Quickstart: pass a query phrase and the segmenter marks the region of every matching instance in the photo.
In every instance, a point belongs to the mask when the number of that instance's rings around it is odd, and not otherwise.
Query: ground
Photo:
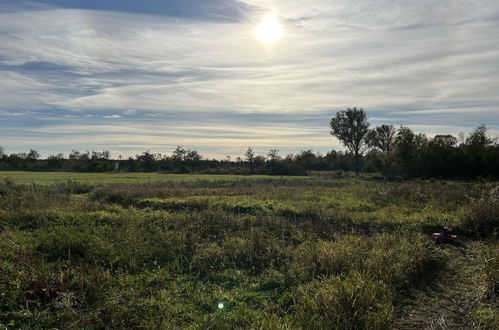
[[[476,312],[480,310],[487,294],[487,287],[483,270],[483,255],[484,243],[462,240],[457,246],[445,246],[447,262],[442,263],[443,270],[434,280],[415,294],[414,299],[401,314],[400,318],[396,323],[396,328],[401,329],[478,329],[486,326],[476,316]]]
[[[67,172],[38,172],[16,171],[0,171],[0,181],[7,178],[14,181],[15,183],[26,184],[30,183],[43,184],[64,183],[68,181],[96,184],[123,183],[136,183],[162,181],[181,181],[204,180],[208,180],[212,181],[217,180],[239,179],[247,177],[239,175],[204,175],[198,174],[194,175],[190,174],[166,174],[154,172],[150,173],[89,173]],[[252,178],[277,178],[263,175],[256,175]]]
[[[0,177],[12,178],[0,184],[0,324],[12,328],[107,328],[276,329],[495,329],[498,324],[497,292],[499,246],[492,235],[497,228],[498,195],[496,182],[462,182],[431,180],[388,182],[342,174],[305,177],[265,177],[171,175],[134,173],[110,174],[1,172]],[[457,245],[437,244],[431,240],[431,233],[439,229],[428,217],[442,222],[447,218],[459,236]]]

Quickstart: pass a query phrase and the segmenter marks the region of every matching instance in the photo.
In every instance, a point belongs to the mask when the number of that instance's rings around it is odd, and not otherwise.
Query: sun
[[[278,17],[272,13],[268,13],[263,17],[261,22],[257,25],[254,31],[257,39],[266,44],[272,44],[278,41],[283,37],[284,33],[284,29]]]

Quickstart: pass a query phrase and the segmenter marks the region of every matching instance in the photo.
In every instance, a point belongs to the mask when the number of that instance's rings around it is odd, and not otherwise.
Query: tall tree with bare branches
[[[359,174],[361,162],[361,158],[364,153],[369,147],[366,140],[366,136],[369,131],[369,124],[366,112],[361,108],[354,107],[352,108],[347,108],[336,113],[335,117],[330,120],[331,134],[340,140],[353,154],[355,158],[356,166],[356,172]]]

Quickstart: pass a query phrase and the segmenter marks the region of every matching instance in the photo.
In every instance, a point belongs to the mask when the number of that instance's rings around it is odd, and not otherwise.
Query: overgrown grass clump
[[[466,197],[455,200],[456,192],[470,191],[474,197],[479,189],[470,184],[412,183],[377,183],[329,178],[269,180],[265,177],[248,180],[209,180],[101,185],[97,186],[71,183],[35,187],[7,182],[0,186],[0,325],[16,328],[187,328],[210,329],[256,328],[265,329],[390,329],[413,290],[432,281],[446,260],[446,252],[434,244],[426,233],[424,220],[427,215],[460,218],[468,204]],[[487,259],[488,282],[493,292],[497,292],[496,250]]]
[[[499,244],[496,244],[488,248],[484,256],[484,266],[485,270],[487,287],[487,291],[491,297],[499,302]]]
[[[471,198],[467,211],[462,223],[463,229],[467,230],[471,233],[479,237],[484,237],[497,238],[499,235],[499,185],[492,188],[485,188],[480,195],[474,198]]]

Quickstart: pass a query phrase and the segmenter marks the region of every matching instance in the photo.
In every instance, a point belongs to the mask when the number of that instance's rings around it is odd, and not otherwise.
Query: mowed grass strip
[[[39,172],[17,171],[0,171],[0,181],[8,179],[18,184],[50,184],[71,181],[93,184],[126,183],[139,183],[161,181],[173,181],[177,182],[184,181],[211,180],[209,181],[224,180],[255,179],[262,179],[277,180],[283,177],[260,175],[249,176],[237,175],[221,175],[199,174],[164,174],[155,172],[153,173],[140,173],[136,172],[124,173],[89,173],[67,172]],[[307,178],[305,177],[284,177],[287,178]]]

